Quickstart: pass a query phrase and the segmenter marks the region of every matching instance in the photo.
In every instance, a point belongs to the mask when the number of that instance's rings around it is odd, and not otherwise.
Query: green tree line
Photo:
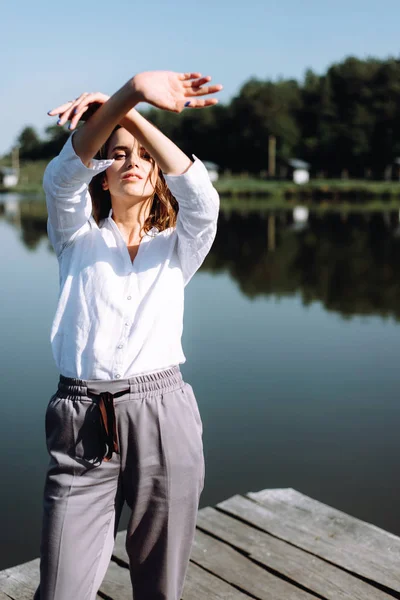
[[[237,173],[266,174],[268,167],[268,141],[270,136],[276,137],[277,176],[284,176],[286,161],[294,156],[310,162],[313,176],[332,177],[364,177],[376,179],[391,179],[394,175],[393,166],[400,153],[400,59],[392,58],[381,60],[370,58],[365,60],[349,57],[343,61],[331,65],[322,76],[308,69],[302,82],[291,79],[263,80],[252,78],[243,84],[239,92],[228,104],[219,104],[207,110],[187,110],[180,115],[152,109],[145,113],[150,120],[189,154],[193,152],[202,159],[216,162],[222,169]],[[18,139],[22,158],[32,160],[47,159],[57,154],[70,133],[53,125],[46,130],[46,137],[43,141],[32,127],[25,127]]]

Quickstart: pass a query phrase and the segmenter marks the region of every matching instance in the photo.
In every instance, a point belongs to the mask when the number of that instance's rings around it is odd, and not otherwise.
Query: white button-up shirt
[[[123,378],[159,370],[185,362],[181,344],[184,301],[184,287],[202,263],[210,248],[215,237],[219,205],[219,197],[202,162],[193,156],[194,162],[186,173],[178,176],[165,175],[166,183],[180,205],[176,227],[159,232],[154,228],[142,238],[136,257],[132,263],[126,244],[110,212],[109,217],[97,225],[91,214],[92,205],[88,186],[93,176],[109,167],[114,160],[91,160],[91,167],[86,167],[74,151],[71,136],[58,156],[51,161],[46,169],[43,182],[48,212],[48,235],[59,261],[60,294],[51,332],[52,350],[58,370],[63,375],[76,378],[109,380]]]

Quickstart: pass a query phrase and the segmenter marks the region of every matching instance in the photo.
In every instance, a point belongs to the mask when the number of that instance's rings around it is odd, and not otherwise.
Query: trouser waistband
[[[119,446],[114,405],[114,399],[127,394],[133,395],[133,399],[138,396],[148,395],[171,392],[183,386],[182,376],[178,365],[158,372],[131,377],[127,379],[106,381],[100,380],[83,380],[60,375],[57,395],[62,398],[73,400],[89,396],[98,406],[100,413],[101,434],[104,445],[104,460],[109,461],[112,457],[113,452],[119,454]]]
[[[98,395],[104,392],[108,392],[115,396],[128,392],[134,395],[140,395],[152,393],[172,391],[183,386],[183,380],[179,366],[174,366],[157,372],[135,376],[130,378],[115,380],[85,380],[67,377],[60,375],[58,386],[58,391],[64,395],[67,394],[69,398],[86,396],[91,395]]]

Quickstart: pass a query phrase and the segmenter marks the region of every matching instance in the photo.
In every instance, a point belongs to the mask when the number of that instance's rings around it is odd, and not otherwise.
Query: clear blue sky
[[[131,75],[144,70],[165,69],[180,71],[198,71],[212,76],[214,81],[225,85],[219,101],[227,102],[237,93],[243,83],[252,76],[262,78],[293,77],[300,80],[308,66],[320,74],[332,63],[351,55],[363,58],[369,56],[381,58],[400,55],[400,0],[296,0],[221,0],[185,1],[151,0],[138,2],[123,0],[72,0],[62,3],[26,0],[5,0],[1,3],[0,32],[1,71],[0,96],[0,154],[10,149],[21,129],[28,124],[35,126],[41,134],[44,126],[56,122],[45,115],[49,109],[85,91],[115,92]]]

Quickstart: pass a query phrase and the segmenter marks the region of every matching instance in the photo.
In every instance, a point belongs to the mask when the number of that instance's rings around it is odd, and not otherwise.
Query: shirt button
[[[129,325],[128,321],[127,323],[126,321],[125,326],[128,327]]]
[[[129,296],[128,295],[127,300],[131,300],[131,296]]]
[[[116,378],[119,379],[121,377],[120,374],[116,374]]]
[[[119,346],[118,344],[118,349],[122,349],[123,345],[121,343]]]

